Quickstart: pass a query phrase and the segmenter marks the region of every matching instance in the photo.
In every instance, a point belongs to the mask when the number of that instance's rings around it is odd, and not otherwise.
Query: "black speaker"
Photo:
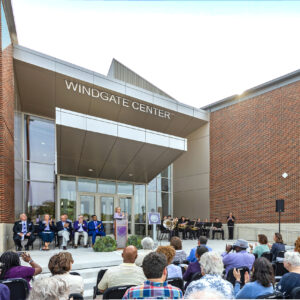
[[[284,199],[279,199],[277,200],[276,201],[276,212],[284,212]]]

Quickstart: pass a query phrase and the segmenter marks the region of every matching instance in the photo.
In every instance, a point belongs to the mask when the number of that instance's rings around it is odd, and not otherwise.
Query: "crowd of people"
[[[291,296],[293,289],[300,286],[300,236],[295,243],[295,251],[286,251],[285,246],[280,233],[274,233],[274,243],[270,245],[267,238],[264,234],[258,234],[258,242],[255,246],[250,244],[245,240],[239,239],[232,245],[226,245],[225,251],[220,254],[208,246],[206,236],[200,236],[196,246],[187,254],[182,248],[182,240],[176,236],[171,238],[170,245],[160,246],[155,249],[153,240],[149,237],[144,238],[141,243],[144,250],[138,251],[135,246],[127,246],[123,251],[122,256],[123,262],[118,266],[108,268],[100,279],[97,285],[99,293],[105,293],[109,288],[119,286],[128,286],[122,299],[143,299],[152,298],[179,299],[183,298],[192,299],[217,298],[222,299],[253,299],[266,295],[275,295],[279,293],[287,298]],[[29,299],[33,300],[40,299],[68,299],[70,294],[84,295],[84,288],[83,279],[79,274],[73,275],[71,271],[74,261],[71,253],[64,251],[54,255],[50,258],[48,266],[52,276],[46,278],[41,276],[32,281],[34,277],[42,272],[41,266],[33,260],[27,252],[21,253],[21,259],[30,266],[22,266],[18,252],[8,251],[1,255],[0,260],[1,271],[0,279],[23,278],[31,285]],[[285,274],[275,280],[273,263],[282,263],[285,269]],[[8,295],[9,291],[5,285],[0,284],[0,299],[8,299],[2,295]],[[171,281],[180,279],[183,285],[179,286]]]

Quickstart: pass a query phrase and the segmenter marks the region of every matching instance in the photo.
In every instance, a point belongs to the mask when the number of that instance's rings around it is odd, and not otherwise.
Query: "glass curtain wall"
[[[54,121],[29,115],[24,115],[24,191],[25,207],[29,216],[34,222],[39,220],[40,216],[46,213],[50,214],[53,218],[55,215],[55,137],[55,126]]]

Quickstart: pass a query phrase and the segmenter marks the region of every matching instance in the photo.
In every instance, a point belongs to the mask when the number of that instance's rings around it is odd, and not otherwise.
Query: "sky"
[[[116,59],[179,101],[199,108],[232,95],[241,93],[245,90],[296,70],[300,68],[300,40],[299,36],[300,22],[300,1],[113,1],[79,0],[12,0],[19,44],[24,46],[92,70],[107,75],[112,58]]]

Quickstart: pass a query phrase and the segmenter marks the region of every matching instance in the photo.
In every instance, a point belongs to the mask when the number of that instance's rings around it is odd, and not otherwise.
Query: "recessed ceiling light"
[[[129,173],[128,176],[131,177],[134,175],[131,173]]]
[[[45,145],[45,142],[41,142],[42,145]]]
[[[90,168],[90,169],[87,170],[90,172],[94,171],[94,170]]]

